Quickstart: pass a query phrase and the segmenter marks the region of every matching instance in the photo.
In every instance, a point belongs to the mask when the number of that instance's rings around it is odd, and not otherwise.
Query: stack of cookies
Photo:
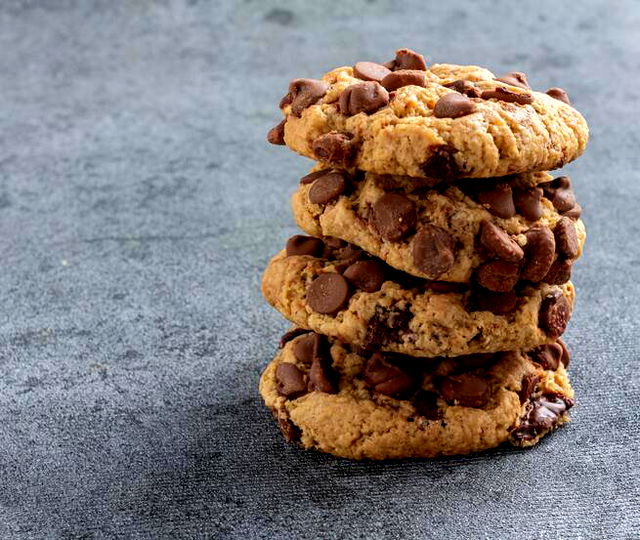
[[[386,64],[363,62],[329,71],[321,80],[295,79],[279,105],[286,118],[268,133],[269,143],[283,144],[317,162],[311,172],[302,178],[291,202],[296,221],[306,235],[293,236],[269,264],[263,278],[263,293],[270,304],[295,325],[282,339],[279,352],[261,376],[260,391],[286,438],[302,446],[353,459],[428,457],[481,451],[507,442],[520,447],[530,446],[567,421],[574,395],[566,371],[570,354],[561,339],[574,306],[574,287],[569,280],[573,263],[581,254],[586,234],[568,176],[552,177],[546,172],[572,161],[584,151],[589,136],[586,122],[559,87],[543,93],[532,91],[524,74],[515,72],[499,77],[481,67],[426,63],[422,55],[403,48]]]

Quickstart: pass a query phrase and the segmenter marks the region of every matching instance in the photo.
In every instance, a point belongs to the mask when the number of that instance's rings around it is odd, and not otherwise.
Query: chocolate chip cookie
[[[476,452],[492,448],[507,442],[520,447],[533,446],[546,434],[568,421],[567,411],[574,405],[573,394],[565,369],[569,359],[568,351],[560,340],[527,352],[519,351],[467,356],[454,359],[432,358],[410,358],[382,352],[363,352],[351,346],[298,328],[284,336],[282,349],[265,370],[260,380],[260,392],[267,406],[273,413],[286,439],[306,449],[314,449],[352,459],[383,459],[429,457]]]

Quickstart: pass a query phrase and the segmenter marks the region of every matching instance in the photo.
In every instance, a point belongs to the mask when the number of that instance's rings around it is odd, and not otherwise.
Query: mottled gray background
[[[134,1],[20,2],[6,0],[0,10],[0,538],[185,537],[250,538],[640,538],[639,408],[640,382],[638,375],[640,149],[640,4],[636,2],[443,2],[372,0],[368,2],[202,1]],[[287,323],[260,298],[259,279],[268,259],[295,230],[287,199],[310,162],[264,142],[266,131],[280,119],[276,103],[294,76],[318,76],[330,68],[364,59],[385,61],[402,45],[418,49],[431,60],[483,64],[495,71],[524,70],[535,87],[564,86],[592,126],[592,139],[585,157],[565,169],[573,177],[590,235],[587,251],[575,270],[579,304],[566,337],[575,357],[571,369],[578,400],[573,423],[530,451],[501,450],[478,456],[423,462],[354,463],[286,446],[257,395],[257,381]]]

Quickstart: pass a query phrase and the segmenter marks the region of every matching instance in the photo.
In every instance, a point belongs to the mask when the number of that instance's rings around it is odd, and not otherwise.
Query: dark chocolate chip
[[[512,431],[511,436],[516,442],[532,441],[546,431],[555,427],[563,417],[567,410],[571,408],[574,403],[572,399],[553,393],[549,393],[540,396],[530,401],[528,405],[525,413],[521,419],[518,426]]]
[[[461,172],[454,156],[457,152],[454,148],[448,145],[432,146],[432,152],[429,158],[421,165],[421,169],[427,177],[443,180],[448,180],[460,176]]]
[[[312,183],[318,178],[334,171],[331,169],[321,169],[323,170],[316,171],[308,174],[304,176],[300,179],[300,185],[304,185]]]
[[[515,207],[518,213],[525,217],[527,220],[534,221],[539,220],[543,213],[543,208],[541,202],[543,194],[543,189],[538,187],[533,187],[529,188],[515,188],[513,191],[513,198]]]
[[[307,304],[315,311],[319,313],[333,315],[344,307],[350,296],[350,292],[348,283],[342,275],[335,273],[325,273],[316,278],[309,286],[307,292]]]
[[[372,293],[380,290],[385,280],[385,271],[384,267],[380,262],[373,260],[366,260],[362,261],[358,261],[352,264],[344,271],[343,276],[354,286],[366,292]]]
[[[414,265],[422,272],[434,279],[445,273],[452,268],[455,261],[455,254],[456,246],[454,238],[446,231],[441,228],[431,224],[426,224],[417,232],[412,241],[412,253]]]
[[[290,341],[301,335],[303,335],[311,331],[306,329],[300,328],[295,328],[288,331],[284,334],[280,340],[279,346],[282,348]]]
[[[562,215],[563,215],[570,218],[571,219],[576,220],[580,218],[582,211],[582,209],[580,205],[576,203],[573,208],[567,211],[562,213]]]
[[[300,117],[304,109],[314,104],[325,95],[329,87],[327,83],[323,81],[312,79],[293,79],[289,86],[289,93],[291,96],[291,111],[294,116]]]
[[[494,98],[506,102],[518,103],[519,104],[524,105],[533,103],[534,99],[533,94],[514,92],[505,88],[497,87],[493,90],[486,90],[482,92],[480,97],[485,100]]]
[[[286,256],[303,255],[309,255],[315,257],[320,257],[323,253],[324,247],[324,243],[321,239],[309,236],[301,235],[295,235],[288,240],[286,246]]]
[[[370,350],[375,349],[388,344],[399,341],[401,337],[408,329],[413,316],[409,308],[385,308],[377,305],[374,314],[369,320],[367,324],[367,332],[365,338],[365,349]]]
[[[492,214],[502,218],[509,218],[515,215],[515,208],[512,190],[508,184],[501,183],[492,188],[480,191],[477,196],[479,203],[486,207]]]
[[[294,356],[298,361],[306,364],[310,364],[314,358],[321,356],[323,352],[323,337],[315,332],[310,332],[296,340],[293,346],[293,352]]]
[[[376,352],[371,356],[366,365],[363,374],[365,382],[373,387],[374,391],[390,396],[402,396],[415,387],[415,382],[412,377],[397,366],[390,363],[381,352]]]
[[[549,270],[555,258],[555,242],[554,235],[548,227],[544,226],[537,226],[530,229],[524,233],[528,243],[524,246],[525,256],[525,263],[522,269],[521,278],[527,280],[534,282],[538,282],[542,280]]]
[[[570,354],[568,349],[566,345],[563,340],[559,339],[558,338],[557,343],[561,346],[563,350],[563,354],[561,360],[562,363],[565,368],[569,366],[570,360]]]
[[[402,87],[410,85],[424,87],[426,86],[426,77],[424,71],[410,70],[402,70],[389,73],[380,83],[387,91],[394,91]]]
[[[553,263],[547,273],[542,280],[543,282],[554,285],[560,285],[565,283],[570,280],[573,264],[571,260],[561,258],[557,258]]]
[[[552,201],[553,206],[561,213],[571,211],[576,204],[576,200],[572,189],[570,177],[565,176],[561,176],[550,182],[539,185],[544,189],[545,197]]]
[[[553,339],[560,337],[563,333],[571,316],[571,309],[568,301],[561,291],[554,291],[546,296],[541,303],[539,314],[539,326]]]
[[[524,404],[528,400],[535,390],[537,385],[540,380],[539,376],[533,374],[529,374],[524,376],[521,382],[521,388],[518,393],[520,401],[520,404]]]
[[[505,315],[511,313],[516,307],[518,298],[514,291],[503,293],[499,293],[480,289],[473,292],[473,300],[476,310],[481,311],[489,311],[496,315]]]
[[[448,376],[443,379],[440,384],[440,392],[443,399],[451,404],[458,404],[462,406],[479,408],[487,404],[490,398],[490,388],[487,382],[482,378],[472,373],[462,373],[464,374]]]
[[[514,86],[525,89],[530,89],[529,83],[525,74],[521,72],[510,72],[500,77],[495,79],[496,80]]]
[[[442,418],[442,413],[438,406],[438,395],[436,392],[420,390],[416,394],[412,400],[413,405],[418,415],[428,420],[438,420]]]
[[[310,202],[314,204],[326,204],[333,201],[346,191],[346,184],[344,176],[341,172],[332,172],[316,179],[309,190],[308,197]]]
[[[396,51],[396,55],[394,63],[394,70],[420,70],[425,71],[427,68],[426,62],[424,56],[412,50],[405,48],[403,48]]]
[[[579,251],[579,243],[574,223],[569,217],[562,217],[557,223],[554,229],[554,234],[557,251],[569,259],[574,259],[578,257]]]
[[[286,119],[281,121],[278,125],[270,129],[267,135],[267,141],[272,144],[277,145],[285,145],[284,134]]]
[[[546,94],[553,98],[561,101],[571,106],[571,103],[569,97],[566,91],[557,87],[547,89]]]
[[[380,82],[387,75],[391,72],[388,68],[381,64],[370,62],[357,62],[353,69],[354,76],[365,81],[373,81]]]
[[[417,217],[415,203],[411,200],[403,195],[392,193],[386,193],[375,202],[372,207],[371,218],[372,225],[385,240],[396,242],[400,240],[415,228]]]
[[[524,254],[522,249],[515,240],[510,237],[503,229],[488,221],[484,220],[481,225],[480,242],[492,255],[502,260],[510,262],[518,262],[523,258]]]
[[[472,98],[476,98],[480,97],[481,92],[474,84],[469,81],[465,80],[457,80],[450,83],[445,84],[444,86]]]
[[[507,292],[513,289],[519,278],[519,264],[499,260],[497,261],[492,261],[482,264],[477,270],[475,275],[478,284],[487,289],[494,292]]]
[[[277,366],[275,375],[276,377],[276,389],[279,394],[288,398],[294,399],[306,393],[307,387],[303,372],[295,365],[290,363],[282,363]]]
[[[348,116],[355,115],[362,112],[370,114],[375,112],[389,103],[389,95],[386,89],[381,86],[378,82],[372,81],[357,83],[349,86],[342,91],[339,98],[339,109],[341,113]]]
[[[352,135],[335,131],[332,131],[316,138],[313,142],[312,147],[315,154],[318,159],[341,167],[348,167],[351,163],[355,150]]]
[[[330,394],[334,394],[337,393],[337,375],[332,368],[329,358],[325,357],[315,357],[312,362],[309,372],[309,379],[308,390],[311,392],[318,391]]]
[[[475,105],[469,98],[462,94],[453,92],[445,95],[436,102],[433,112],[435,117],[440,118],[456,118],[468,115],[475,111]]]
[[[561,345],[557,343],[552,343],[539,346],[528,353],[532,360],[540,365],[543,369],[555,371],[559,367],[563,354],[563,349]]]
[[[279,416],[274,411],[274,415],[278,423],[278,425],[283,436],[288,443],[296,443],[300,440],[302,433],[301,431],[290,419]]]

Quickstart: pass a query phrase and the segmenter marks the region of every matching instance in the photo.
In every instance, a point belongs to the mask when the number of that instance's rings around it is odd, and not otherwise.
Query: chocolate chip
[[[350,244],[347,244],[346,246],[333,250],[333,258],[339,262],[338,266],[342,268],[341,272],[351,265],[364,256],[364,251]]]
[[[309,255],[315,257],[319,257],[322,255],[324,248],[324,243],[321,239],[309,236],[301,235],[295,235],[288,240],[286,246],[286,256],[303,255]]]
[[[408,234],[415,227],[417,218],[415,202],[402,195],[393,193],[386,193],[375,202],[372,207],[371,218],[372,225],[385,240],[392,241],[398,241]]]
[[[293,97],[291,93],[287,92],[280,101],[279,104],[279,108],[282,109],[286,106],[291,104],[293,100]]]
[[[367,323],[367,331],[364,344],[365,348],[369,350],[378,348],[393,342],[399,341],[403,333],[407,331],[413,316],[409,308],[385,308],[377,305],[374,314]]]
[[[374,391],[390,396],[399,396],[406,393],[415,387],[415,382],[412,377],[397,366],[390,363],[381,352],[376,352],[371,356],[366,365],[363,374],[364,379],[366,383],[373,387]]]
[[[313,359],[322,355],[324,351],[323,350],[325,344],[322,336],[314,332],[310,332],[297,340],[293,346],[293,352],[294,356],[298,361],[309,365],[313,360]]]
[[[571,316],[571,309],[568,301],[560,291],[554,291],[546,296],[541,303],[539,314],[539,325],[553,340],[562,335]]]
[[[304,176],[300,179],[300,185],[304,185],[312,183],[318,178],[334,171],[331,169],[321,169],[323,170],[316,171],[308,174]]]
[[[412,403],[418,415],[428,420],[438,420],[442,418],[442,413],[438,406],[438,395],[436,392],[420,390],[416,394],[412,400]]]
[[[465,289],[465,285],[460,283],[456,283],[439,281],[435,281],[423,280],[420,284],[424,290],[427,290],[442,294],[455,293],[459,294],[463,293]]]
[[[402,70],[396,71],[390,73],[384,77],[380,84],[388,91],[394,91],[402,87],[410,85],[424,87],[426,86],[426,77],[424,71],[410,70]]]
[[[493,90],[486,90],[482,92],[480,97],[485,100],[493,98],[500,100],[500,101],[517,103],[523,105],[534,103],[534,98],[532,94],[517,93],[502,87],[497,87]]]
[[[319,313],[332,315],[341,310],[348,300],[350,296],[350,292],[348,283],[342,275],[335,273],[325,273],[316,278],[309,286],[307,292],[307,304],[315,311]]]
[[[420,70],[425,71],[427,67],[424,56],[412,50],[405,48],[403,48],[396,51],[396,55],[393,66],[395,70]]]
[[[276,389],[279,394],[288,398],[294,399],[306,393],[307,388],[303,372],[295,365],[290,363],[282,363],[277,366],[275,375],[276,377]]]
[[[569,366],[570,360],[570,354],[568,349],[565,343],[560,339],[558,339],[557,342],[562,348],[563,350],[563,354],[561,360],[562,363],[565,368]]]
[[[513,199],[515,207],[518,213],[525,217],[527,220],[534,221],[538,220],[543,215],[543,208],[541,203],[541,199],[543,195],[543,189],[538,187],[532,187],[530,188],[515,188],[513,191]]]
[[[516,307],[518,298],[515,292],[511,291],[504,293],[499,293],[481,289],[477,289],[474,293],[472,297],[473,302],[477,311],[489,311],[496,315],[505,315],[512,312]]]
[[[555,87],[547,90],[546,94],[553,98],[561,101],[569,105],[571,105],[570,99],[566,91],[560,88]]]
[[[495,79],[496,80],[514,86],[525,89],[530,89],[529,83],[525,74],[521,72],[510,72],[500,77]]]
[[[372,114],[389,103],[389,95],[386,89],[381,86],[378,82],[372,81],[368,81],[351,85],[344,89],[339,98],[339,109],[342,114],[349,116],[363,112],[367,114]]]
[[[571,219],[576,220],[580,218],[582,211],[582,209],[580,205],[576,203],[574,207],[571,209],[567,211],[562,213],[562,216],[563,215],[570,218]]]
[[[555,241],[554,236],[549,228],[545,226],[537,226],[530,229],[524,233],[528,243],[524,246],[525,256],[525,263],[522,269],[521,278],[527,280],[534,282],[538,282],[542,280],[549,270],[554,260],[555,254]]]
[[[557,223],[554,229],[554,234],[556,245],[558,252],[570,259],[574,259],[578,257],[579,251],[579,244],[575,227],[573,221],[567,217],[562,217]]]
[[[432,146],[432,152],[429,158],[421,165],[421,169],[426,176],[430,178],[441,179],[452,179],[460,176],[461,172],[454,156],[457,150],[448,145]]]
[[[539,346],[528,353],[532,360],[540,365],[543,369],[555,371],[559,367],[563,354],[563,349],[561,345],[557,343],[552,343]]]
[[[555,427],[564,415],[566,411],[572,407],[574,403],[572,399],[553,393],[548,393],[531,400],[527,406],[526,412],[520,420],[519,425],[512,431],[511,436],[516,442],[524,442],[534,440],[541,434],[546,431]]]
[[[284,145],[285,143],[284,136],[284,132],[286,120],[284,120],[274,127],[270,129],[267,135],[267,141],[272,144],[277,145]]]
[[[553,263],[547,273],[542,280],[546,283],[554,285],[560,285],[565,283],[570,280],[573,265],[572,261],[567,259],[557,258]]]
[[[523,258],[524,252],[517,242],[510,237],[504,230],[485,219],[481,224],[480,243],[493,255],[502,260],[510,262],[518,262]]]
[[[346,182],[343,174],[339,172],[332,172],[316,179],[309,190],[308,197],[310,202],[314,204],[326,204],[333,201],[346,191]]]
[[[479,203],[486,207],[492,214],[502,218],[509,218],[515,216],[515,208],[512,190],[508,184],[501,183],[492,188],[480,191],[477,196]]]
[[[314,104],[325,95],[329,87],[327,83],[323,81],[312,79],[293,79],[289,86],[289,94],[291,97],[291,111],[294,116],[300,117],[304,109]],[[285,99],[282,100],[286,103]]]
[[[531,395],[535,390],[537,385],[540,380],[539,376],[533,374],[529,374],[524,376],[521,382],[521,388],[518,393],[521,405],[525,403],[529,399]]]
[[[343,275],[352,285],[366,292],[372,293],[380,290],[385,280],[385,272],[384,267],[380,262],[373,260],[357,261],[351,265],[344,271]]]
[[[417,232],[412,241],[412,253],[414,265],[422,272],[435,279],[446,272],[451,269],[455,261],[455,240],[449,233],[441,228],[431,224],[426,224]]]
[[[544,191],[545,197],[549,199],[558,212],[563,213],[570,211],[576,204],[576,200],[572,189],[570,177],[565,176],[561,176],[548,183],[540,184]]]
[[[480,97],[481,92],[474,84],[469,81],[465,80],[457,80],[450,83],[444,84],[445,87],[452,89],[460,93],[472,98],[476,98]]]
[[[306,329],[300,328],[295,328],[288,331],[284,334],[280,340],[279,347],[282,348],[290,341],[301,335],[303,335],[311,331]]]
[[[519,268],[518,264],[499,260],[497,261],[492,261],[482,264],[476,271],[476,280],[478,284],[487,289],[496,292],[507,292],[513,289],[519,278]]]
[[[330,394],[334,394],[337,393],[337,376],[331,366],[329,358],[323,357],[314,357],[309,373],[309,381],[308,390],[311,392],[318,391]]]
[[[452,92],[445,95],[436,102],[433,112],[435,117],[440,118],[456,118],[468,115],[475,111],[475,105],[469,98],[462,94]]]
[[[357,62],[353,68],[354,76],[365,81],[375,81],[380,82],[387,75],[391,72],[388,68],[381,64],[370,62]]]
[[[318,159],[341,167],[348,167],[352,160],[355,149],[352,139],[352,135],[335,131],[316,137],[312,144],[312,148],[315,154]]]
[[[451,404],[458,404],[462,406],[479,408],[487,404],[490,398],[490,388],[486,381],[482,378],[472,373],[465,373],[458,375],[448,376],[443,379],[440,384],[440,393],[444,400]]]
[[[301,431],[290,419],[278,416],[274,410],[274,417],[275,417],[281,432],[283,436],[288,443],[296,443],[300,440],[302,433]]]

